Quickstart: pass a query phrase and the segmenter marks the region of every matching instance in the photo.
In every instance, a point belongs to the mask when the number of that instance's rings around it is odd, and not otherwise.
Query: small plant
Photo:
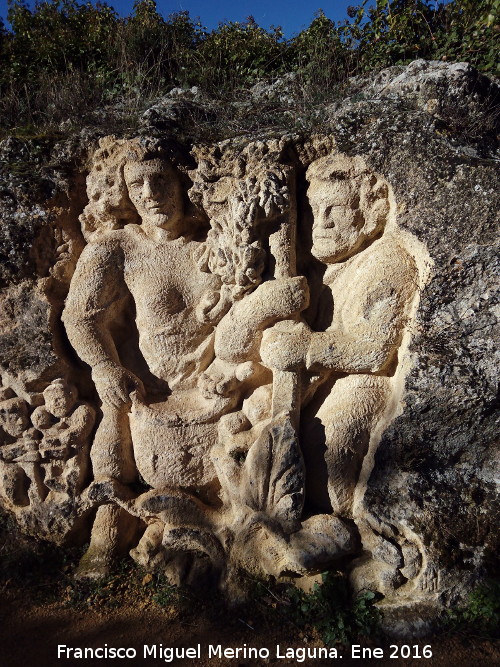
[[[489,580],[479,587],[469,595],[467,604],[455,610],[449,610],[447,618],[445,623],[447,627],[456,630],[467,631],[493,637],[500,637],[500,580]]]
[[[155,576],[151,575],[151,590],[155,592],[152,593],[152,600],[159,606],[163,608],[169,607],[179,602],[179,591],[177,587],[169,583],[169,581],[162,575],[157,575]]]
[[[339,573],[328,572],[323,575],[323,582],[321,586],[316,584],[312,592],[308,594],[294,587],[288,588],[287,596],[292,604],[289,608],[289,612],[294,622],[301,627],[310,626],[314,627],[326,645],[345,644],[364,636],[373,636],[377,631],[379,620],[379,613],[374,604],[377,595],[369,590],[353,597],[352,592],[345,577]]]
[[[70,580],[65,590],[64,602],[69,606],[79,609],[95,606],[118,606],[115,598],[116,590],[115,582],[113,577],[107,577],[103,579],[88,579]]]

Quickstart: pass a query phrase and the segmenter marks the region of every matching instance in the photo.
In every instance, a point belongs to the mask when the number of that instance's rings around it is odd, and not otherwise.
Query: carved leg
[[[134,539],[137,531],[139,520],[131,515],[123,509],[115,505],[103,505],[98,508],[92,531],[90,544],[88,549],[80,561],[76,576],[82,578],[100,578],[108,574],[113,560],[120,556],[125,555]]]
[[[46,497],[49,491],[48,487],[43,484],[43,472],[39,463],[35,462],[21,462],[21,466],[26,474],[30,482],[27,492],[31,506],[35,506],[40,504]]]
[[[16,507],[27,507],[30,503],[30,499],[28,495],[28,489],[30,485],[30,481],[22,467],[15,463],[5,463],[0,460],[0,496],[2,496],[10,503]]]
[[[125,484],[136,480],[137,474],[133,451],[129,420],[129,405],[124,405],[120,410],[108,405],[102,405],[103,415],[95,436],[90,455],[95,480],[99,480],[111,477]]]
[[[343,516],[350,516],[354,490],[358,481],[362,464],[368,450],[371,434],[386,406],[389,395],[389,378],[377,378],[367,386],[363,386],[363,375],[356,378],[349,377],[338,380],[319,407],[318,403],[303,421],[302,438],[306,468],[306,498],[316,508],[324,511],[332,509],[334,513]]]
[[[147,526],[145,531],[136,547],[129,552],[134,561],[146,569],[153,570],[159,570],[165,563],[165,553],[162,549],[162,539],[165,526],[164,523],[158,520],[151,523]]]

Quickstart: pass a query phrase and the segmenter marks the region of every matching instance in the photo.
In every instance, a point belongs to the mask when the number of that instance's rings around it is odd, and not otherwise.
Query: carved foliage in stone
[[[87,180],[88,203],[80,218],[87,244],[78,260],[61,317],[70,343],[80,360],[90,367],[99,416],[87,402],[77,401],[74,387],[59,379],[49,384],[36,408],[6,391],[0,409],[5,440],[0,450],[3,479],[2,495],[12,507],[25,507],[48,497],[77,497],[80,514],[97,507],[89,551],[82,562],[81,573],[97,577],[114,553],[126,549],[145,567],[166,569],[174,580],[190,580],[209,570],[228,583],[239,569],[275,576],[320,572],[337,559],[370,550],[369,511],[362,499],[379,434],[395,414],[404,376],[409,327],[425,277],[425,251],[414,238],[398,229],[391,187],[359,158],[340,155],[318,142],[300,147],[290,139],[250,143],[239,150],[229,143],[193,149],[196,169],[178,168],[159,144],[102,139]]]

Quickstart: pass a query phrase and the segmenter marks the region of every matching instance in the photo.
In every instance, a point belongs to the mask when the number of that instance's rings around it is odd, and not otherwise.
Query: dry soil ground
[[[180,596],[159,577],[146,574],[129,565],[124,565],[105,581],[95,584],[74,582],[73,572],[79,554],[75,553],[72,559],[68,554],[30,540],[11,529],[7,521],[0,523],[0,667],[113,666],[150,667],[169,664],[202,667],[261,665],[310,665],[314,667],[325,665],[383,667],[473,667],[500,667],[500,647],[495,641],[472,636],[470,632],[449,634],[395,643],[419,647],[420,656],[425,645],[431,645],[432,657],[410,659],[389,657],[394,652],[388,639],[358,639],[359,644],[368,649],[383,648],[383,657],[352,659],[350,647],[338,647],[338,658],[301,660],[301,650],[324,647],[316,628],[296,624],[285,597],[275,597],[275,592],[265,590],[244,606],[229,609],[216,594],[201,595],[186,591]],[[106,646],[135,649],[137,656],[121,659],[58,657],[58,644],[76,648],[101,648]],[[186,648],[201,645],[201,658],[165,660],[162,656],[144,658],[144,646]],[[248,659],[242,654],[238,657],[208,657],[209,645],[225,649],[251,647],[269,650],[269,658]],[[281,656],[290,648],[294,649],[296,657],[278,657],[276,649],[279,644]]]
[[[45,667],[77,665],[81,666],[128,665],[150,667],[166,664],[217,667],[224,665],[239,667],[245,665],[337,665],[347,667],[364,665],[383,667],[392,666],[467,667],[471,666],[491,667],[500,665],[500,649],[494,642],[474,637],[444,636],[406,642],[412,645],[431,645],[433,658],[406,659],[389,657],[393,651],[387,642],[361,642],[367,648],[383,647],[384,658],[350,658],[350,648],[339,648],[339,659],[307,659],[301,663],[296,659],[276,657],[276,644],[283,655],[288,647],[317,648],[323,645],[313,631],[304,632],[285,621],[280,623],[246,617],[241,613],[229,614],[221,609],[211,608],[205,604],[168,604],[164,607],[146,599],[134,598],[133,594],[119,596],[119,606],[99,605],[91,601],[88,607],[79,607],[60,599],[43,602],[38,591],[35,599],[30,599],[29,590],[3,590],[0,611],[0,667]],[[110,647],[136,648],[136,658],[112,659],[75,659],[65,657],[57,658],[58,645],[87,648],[104,647],[106,643]],[[143,647],[155,645],[159,647],[194,647],[201,644],[201,659],[175,659],[168,664],[163,658],[143,657]],[[208,658],[208,646],[221,644],[224,648],[248,647],[269,648],[270,659],[220,658],[216,657]],[[296,658],[302,657],[297,650]]]

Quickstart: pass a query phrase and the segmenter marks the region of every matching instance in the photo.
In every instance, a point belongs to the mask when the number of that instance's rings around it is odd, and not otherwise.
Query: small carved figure
[[[52,491],[67,493],[71,495],[80,493],[88,471],[89,437],[95,422],[95,410],[88,404],[77,400],[77,389],[63,379],[57,378],[43,391],[44,405],[35,408],[31,416],[32,425],[43,435],[37,446],[41,462],[45,472],[43,483]]]
[[[0,403],[0,418],[2,429],[10,437],[0,450],[0,458],[9,465],[4,466],[3,485],[4,493],[15,506],[36,505],[46,500],[49,491],[65,493],[71,496],[81,493],[88,470],[89,437],[95,421],[95,411],[87,403],[77,402],[76,388],[60,378],[53,381],[43,392],[44,404],[35,408],[29,416],[30,407],[24,399],[14,397]]]
[[[25,400],[19,397],[9,388],[1,388],[2,399],[0,403],[0,462],[1,480],[0,489],[2,494],[14,508],[28,506],[30,502],[38,500],[38,494],[41,489],[41,478],[37,465],[39,458],[37,450],[37,434],[34,428],[30,428],[29,411],[29,405]],[[35,484],[29,483],[32,478]]]

